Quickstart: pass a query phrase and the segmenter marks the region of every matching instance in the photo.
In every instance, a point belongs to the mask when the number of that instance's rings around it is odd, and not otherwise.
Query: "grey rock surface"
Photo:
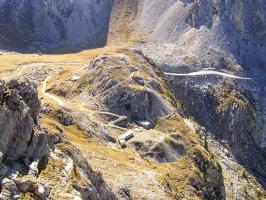
[[[259,144],[262,139],[261,134],[263,125],[263,121],[257,113],[256,108],[253,102],[252,96],[249,95],[248,92],[239,88],[237,83],[224,80],[216,86],[210,85],[205,86],[194,82],[199,78],[180,78],[179,80],[170,78],[169,82],[173,89],[174,89],[177,96],[183,103],[184,109],[188,114],[193,116],[196,120],[215,136],[219,140],[224,140],[229,142],[230,149],[237,160],[255,173],[263,183],[265,180],[265,169],[266,165],[264,151]]]
[[[54,0],[50,1],[44,0],[39,1],[29,0],[0,0],[0,47],[7,48],[39,50],[50,48],[86,46],[91,47],[97,47],[105,45],[107,38],[109,19],[113,1],[109,0],[62,0],[58,1]]]
[[[151,32],[153,37],[167,43],[175,43],[180,47],[186,47],[187,51],[200,56],[206,58],[208,50],[214,50],[216,54],[219,53],[231,55],[237,59],[239,63],[250,65],[255,64],[265,66],[265,53],[266,37],[265,33],[266,27],[266,11],[265,13],[266,4],[264,0],[246,1],[239,0],[235,1],[231,0],[227,1],[215,0],[196,0],[182,1],[168,0],[163,3],[158,0],[153,1],[143,0],[140,4],[140,10],[138,18],[139,24]]]
[[[156,120],[161,117],[165,117],[175,112],[174,103],[172,94],[168,92],[165,86],[166,82],[158,75],[159,71],[151,65],[140,55],[127,52],[125,56],[132,58],[132,62],[121,60],[115,56],[111,56],[111,55],[104,59],[97,58],[92,62],[87,71],[81,79],[77,81],[73,88],[69,91],[69,95],[73,94],[77,91],[76,88],[81,89],[80,98],[87,98],[92,97],[98,100],[100,108],[122,116],[126,116],[129,120],[134,122],[140,125],[141,123],[136,122],[147,122],[147,128],[150,128],[155,125]],[[132,72],[138,72],[139,76],[142,75],[141,80],[145,81],[146,85],[141,85],[131,78]],[[145,127],[145,123],[141,125]]]
[[[0,122],[1,120],[0,129],[0,142],[1,140],[0,149],[1,154],[0,167],[0,180],[1,190],[0,199],[20,199],[20,191],[13,179],[18,176],[18,172],[24,173],[24,171],[30,171],[30,165],[33,161],[37,161],[37,164],[43,157],[47,157],[50,155],[49,136],[38,126],[38,121],[40,106],[37,94],[37,86],[26,80],[13,80],[6,83],[1,80],[0,87]],[[21,189],[25,189],[25,184]]]
[[[16,81],[14,80],[7,83],[1,82],[0,88],[1,88],[0,96],[1,104],[0,108],[1,112],[1,124],[0,128],[1,132],[0,139],[1,143],[0,146],[0,150],[3,155],[3,159],[10,161],[14,161],[20,158],[37,159],[45,155],[48,156],[49,152],[48,140],[46,135],[37,129],[40,105],[37,95],[37,90],[36,86],[26,81]],[[34,150],[38,149],[38,151]]]

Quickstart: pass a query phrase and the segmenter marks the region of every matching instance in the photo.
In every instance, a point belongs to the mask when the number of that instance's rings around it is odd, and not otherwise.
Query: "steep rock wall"
[[[36,87],[28,82],[12,81],[8,83],[0,82],[0,104],[1,102],[0,111],[0,117],[1,121],[0,126],[0,164],[2,159],[9,161],[14,161],[22,158],[32,160],[39,159],[43,156],[49,155],[49,151],[48,140],[44,133],[42,133],[37,129],[40,104],[37,95],[37,91]],[[39,146],[37,147],[36,141],[40,140]],[[35,148],[39,148],[38,152]]]
[[[39,49],[67,47],[74,47],[80,45],[91,47],[99,47],[105,45],[107,39],[107,35],[113,0],[61,0],[57,1],[53,0],[43,0],[39,1],[29,0],[0,0],[0,46],[8,48]]]

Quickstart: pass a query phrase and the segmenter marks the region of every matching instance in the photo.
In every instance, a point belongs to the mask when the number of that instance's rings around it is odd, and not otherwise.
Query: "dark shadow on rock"
[[[38,53],[59,54],[77,52],[87,49],[98,48],[106,45],[109,28],[109,23],[113,4],[113,0],[93,1],[73,2],[68,0],[62,1],[49,1],[49,2],[42,0],[38,1],[30,0],[6,0],[0,4],[0,49],[9,51],[13,51],[21,53]]]
[[[48,165],[49,160],[47,156],[43,156],[40,160],[37,166],[38,170],[38,174],[40,174],[42,170],[46,169],[47,163]]]

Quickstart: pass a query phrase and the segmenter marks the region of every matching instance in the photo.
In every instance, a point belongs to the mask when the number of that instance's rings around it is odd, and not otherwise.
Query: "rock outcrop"
[[[64,199],[68,198],[73,199],[117,199],[99,173],[93,171],[81,153],[72,145],[61,136],[51,135],[47,130],[42,128],[39,124],[40,103],[38,99],[37,86],[26,80],[13,80],[6,83],[1,80],[0,87],[0,181],[0,199],[6,200],[27,198],[42,199],[54,198],[59,199]]]
[[[266,165],[265,158],[265,154],[263,150],[260,146],[262,138],[260,134],[262,132],[263,122],[256,109],[254,102],[248,92],[241,90],[235,82],[223,81],[216,86],[208,85],[209,86],[198,85],[194,82],[196,78],[184,78],[180,80],[172,79],[170,77],[170,83],[174,89],[178,98],[183,102],[184,109],[188,114],[192,116],[202,125],[218,139],[227,141],[229,145],[229,148],[237,160],[244,165],[255,174],[260,181],[265,184],[265,169]]]
[[[70,95],[75,93],[76,91],[80,91],[80,97],[85,98],[93,97],[93,98],[97,99],[100,109],[109,111],[122,116],[126,116],[129,121],[133,121],[137,123],[145,122],[150,123],[152,128],[155,124],[157,119],[161,117],[165,117],[171,114],[175,111],[175,103],[173,94],[168,90],[166,81],[161,78],[161,73],[158,68],[155,68],[146,61],[141,55],[135,53],[127,52],[125,53],[118,53],[115,55],[105,55],[97,57],[89,66],[85,75],[78,80],[69,92]]]
[[[49,156],[49,152],[48,139],[42,131],[38,130],[38,121],[40,105],[37,94],[37,88],[33,85],[28,82],[21,81],[23,82],[13,80],[7,83],[1,82],[0,88],[1,88],[0,94],[1,108],[0,106],[1,112],[1,142],[0,151],[2,155],[2,160],[9,162],[15,161],[22,158],[31,161],[39,159],[43,156]],[[36,151],[37,147],[40,150]]]
[[[50,153],[50,140],[48,136],[38,125],[38,121],[40,106],[37,93],[37,87],[27,81],[20,81],[14,80],[7,83],[1,81],[0,86],[0,100],[1,104],[0,109],[1,122],[0,129],[1,134],[0,137],[1,144],[0,145],[0,152],[1,156],[0,163],[1,168],[0,173],[1,187],[3,191],[0,197],[4,199],[9,199],[14,197],[19,194],[19,191],[12,179],[12,177],[19,175],[15,172],[27,173],[31,169],[31,164],[36,162],[38,166],[39,161],[49,157]]]

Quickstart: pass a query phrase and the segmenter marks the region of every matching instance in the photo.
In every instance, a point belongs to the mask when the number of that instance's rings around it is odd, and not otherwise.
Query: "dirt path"
[[[104,111],[98,111],[92,110],[85,108],[81,103],[77,106],[72,106],[72,103],[67,101],[48,92],[47,91],[47,83],[52,80],[53,76],[56,76],[56,73],[53,73],[50,75],[42,82],[40,91],[42,95],[46,98],[50,99],[55,102],[55,103],[61,107],[68,107],[68,108],[77,110],[87,115],[94,123],[101,124],[107,127],[112,128],[124,130],[128,130],[126,129],[115,125],[115,124],[126,119],[128,117],[119,115],[110,112]],[[59,71],[61,71],[60,69],[64,69],[73,67],[73,65],[76,66],[86,67],[88,65],[87,63],[79,62],[34,62],[30,63],[26,63],[18,65],[18,66],[10,75],[10,72],[4,73],[1,74],[4,80],[9,80],[14,79],[24,74],[28,68],[29,69],[44,66],[48,68],[59,69]],[[97,114],[101,114],[113,116],[117,118],[113,121],[112,121],[107,124],[102,124],[94,115]]]
[[[64,102],[59,98],[53,95],[46,92],[47,82],[48,81],[52,78],[51,77],[50,75],[49,77],[47,77],[44,81],[42,85],[42,89],[41,91],[44,96],[53,100],[60,106],[63,106],[61,107],[65,106],[65,102]]]
[[[179,73],[181,74],[177,73],[172,73],[164,72],[165,75],[170,76],[208,76],[213,75],[220,76],[226,78],[236,79],[243,80],[251,80],[251,78],[243,77],[238,76],[223,72],[216,71],[212,70],[203,69],[203,70],[195,72],[187,73],[188,74]]]
[[[117,126],[115,124],[128,118],[126,116],[118,115],[117,114],[105,111],[101,111],[91,110],[83,106],[85,105],[81,104],[74,104],[56,96],[47,92],[47,82],[51,80],[53,76],[52,74],[51,76],[49,76],[43,81],[42,85],[41,92],[43,96],[50,99],[60,106],[63,107],[67,107],[67,108],[76,110],[82,112],[88,116],[92,122],[103,125],[106,127],[118,129],[126,131],[127,129]],[[115,118],[118,118],[113,121],[111,121],[107,124],[105,124],[101,122],[94,116],[96,114],[102,114],[117,117]]]
[[[21,75],[28,69],[36,67],[40,67],[44,66],[52,68],[70,68],[74,66],[72,65],[76,66],[81,65],[79,66],[85,67],[89,64],[85,63],[77,62],[57,62],[59,63],[51,62],[32,62],[34,63],[29,63],[18,65],[18,66],[10,75],[10,72],[1,73],[1,78],[5,80],[10,80],[15,78]]]

